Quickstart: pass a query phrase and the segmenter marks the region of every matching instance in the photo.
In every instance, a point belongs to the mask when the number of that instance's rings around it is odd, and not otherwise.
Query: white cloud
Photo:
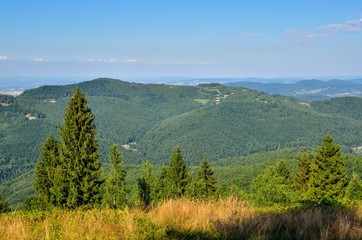
[[[118,59],[112,58],[110,59],[88,59],[87,62],[101,62],[110,63],[114,63],[118,62]]]
[[[290,29],[285,31],[284,34],[286,36],[295,38],[299,40],[306,41],[310,40],[317,39],[327,38],[335,36],[339,34],[350,33],[354,33],[362,31],[362,18],[358,18],[360,19],[350,20],[343,23],[334,24],[330,24],[318,27],[314,29],[309,31],[301,29]]]
[[[37,62],[48,62],[48,59],[40,58],[34,58],[34,61]]]
[[[128,59],[124,62],[129,63],[133,63],[137,62],[137,59],[133,58],[129,58],[131,59]]]
[[[0,61],[4,61],[8,59],[8,57],[6,56],[1,56],[0,54]]]

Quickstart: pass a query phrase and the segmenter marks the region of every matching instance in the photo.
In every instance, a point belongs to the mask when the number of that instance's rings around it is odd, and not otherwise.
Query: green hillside
[[[187,149],[190,154],[186,157],[190,163],[194,164],[205,155],[212,160],[216,160],[225,157],[248,155],[259,152],[302,146],[315,146],[326,133],[332,134],[348,151],[350,146],[358,145],[361,140],[362,127],[361,122],[357,119],[340,114],[328,113],[322,107],[315,109],[306,103],[285,97],[272,96],[253,91],[245,90],[245,92],[232,95],[218,105],[212,105],[159,122],[141,139],[140,144],[146,147],[146,158],[155,159],[160,156],[164,160],[174,146],[180,145],[182,149]]]
[[[26,91],[17,98],[1,95],[0,118],[0,178],[9,179],[34,168],[34,164],[38,157],[41,143],[52,132],[56,137],[63,120],[63,113],[70,95],[76,87],[85,92],[95,116],[100,142],[101,160],[105,162],[108,148],[113,142],[122,145],[126,163],[139,163],[148,159],[157,164],[167,163],[173,148],[178,144],[185,153],[186,161],[192,165],[198,165],[202,157],[207,156],[212,162],[226,157],[243,156],[261,152],[303,146],[311,147],[317,145],[325,134],[331,133],[337,142],[343,146],[345,152],[352,152],[352,148],[361,145],[362,125],[360,118],[361,98],[340,98],[326,102],[316,102],[308,103],[291,97],[274,96],[248,89],[228,87],[217,84],[207,84],[194,87],[157,84],[147,84],[129,83],[112,79],[98,79],[77,84],[62,86],[46,86]]]
[[[224,194],[228,194],[236,189],[238,191],[250,192],[250,187],[254,179],[265,170],[268,166],[276,166],[279,162],[283,160],[294,176],[298,163],[301,156],[306,153],[310,156],[316,152],[315,145],[314,148],[308,148],[302,147],[271,151],[253,154],[245,157],[232,157],[221,159],[212,163],[212,167]],[[24,203],[25,199],[35,193],[32,184],[34,180],[34,170],[30,170],[14,178],[7,180],[3,180],[0,186],[0,192],[5,196],[7,200],[14,208],[19,207]],[[344,154],[343,158],[345,159],[347,171],[349,176],[354,172],[362,176],[362,157],[349,155]],[[127,164],[125,168],[127,172],[126,183],[131,189],[135,184],[137,179],[141,174],[141,165]],[[104,177],[109,171],[109,164],[104,164]],[[193,166],[191,170],[195,176],[199,167]],[[159,174],[160,165],[155,170]]]

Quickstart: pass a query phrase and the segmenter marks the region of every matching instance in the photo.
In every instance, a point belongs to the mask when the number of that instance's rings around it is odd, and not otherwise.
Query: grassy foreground
[[[302,211],[294,211],[278,209],[260,209],[252,207],[244,202],[229,198],[212,202],[202,201],[194,201],[183,199],[169,200],[157,206],[146,212],[136,208],[121,210],[98,209],[69,211],[61,210],[55,210],[48,212],[14,212],[0,215],[0,239],[7,239],[362,239],[362,205],[349,210],[340,210],[330,211],[318,209],[313,209]]]

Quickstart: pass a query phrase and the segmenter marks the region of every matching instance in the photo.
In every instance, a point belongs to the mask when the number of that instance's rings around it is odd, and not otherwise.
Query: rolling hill
[[[337,98],[329,101],[307,102],[289,97],[275,96],[249,89],[228,87],[217,84],[205,84],[194,87],[157,84],[147,84],[129,83],[112,79],[95,79],[97,80],[62,86],[46,86],[26,91],[17,98],[1,95],[0,118],[0,177],[4,179],[15,177],[34,168],[41,144],[51,132],[56,136],[63,121],[63,113],[68,100],[74,89],[78,88],[85,92],[95,116],[102,155],[102,161],[107,161],[107,149],[113,142],[122,145],[126,163],[140,163],[148,159],[157,164],[168,163],[170,154],[176,145],[180,146],[189,164],[198,165],[203,156],[207,156],[212,162],[227,157],[246,156],[254,153],[302,146],[311,147],[318,145],[325,134],[330,133],[346,152],[352,152],[353,148],[362,145],[361,98]]]
[[[274,83],[252,82],[236,82],[224,83],[228,86],[248,88],[256,90],[265,92],[269,94],[276,94],[295,97],[306,100],[316,100],[329,99],[334,97],[357,96],[362,96],[362,79],[357,79],[355,80],[346,81],[340,80],[321,81],[319,80],[304,80],[294,83]]]

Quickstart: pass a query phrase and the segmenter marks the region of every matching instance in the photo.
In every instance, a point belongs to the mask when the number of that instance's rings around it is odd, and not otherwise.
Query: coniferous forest
[[[15,225],[21,229],[14,238],[23,239],[47,238],[52,239],[97,238],[122,239],[336,239],[361,239],[362,199],[362,183],[360,179],[362,158],[358,156],[357,135],[352,135],[360,128],[358,116],[350,112],[342,116],[323,114],[318,112],[324,105],[320,103],[308,103],[291,98],[270,95],[245,89],[237,89],[215,85],[200,86],[196,88],[128,84],[114,80],[101,80],[62,87],[43,87],[25,92],[17,98],[3,97],[2,101],[8,106],[1,106],[2,118],[9,122],[2,134],[11,126],[9,120],[22,125],[29,132],[48,126],[38,134],[44,137],[39,146],[36,160],[32,162],[33,155],[22,163],[7,157],[11,150],[2,145],[2,192],[0,199],[0,238],[12,238]],[[181,106],[171,114],[157,104],[154,111],[164,116],[149,115],[147,120],[137,118],[153,108],[140,108],[141,103],[151,104],[149,98],[155,99],[165,106],[174,104]],[[117,135],[119,131],[109,119],[123,114],[135,121],[122,137]],[[252,132],[254,127],[259,135],[252,138],[250,143],[238,143],[238,151],[225,138],[232,138],[242,132]],[[30,112],[35,119],[17,120],[17,116]],[[130,92],[106,91],[119,84]],[[221,125],[215,130],[215,115],[230,125]],[[107,110],[108,115],[103,118],[104,123],[98,123],[98,115]],[[316,136],[309,142],[300,137],[296,128],[305,136]],[[177,97],[167,91],[163,92],[164,88],[177,88]],[[328,124],[333,127],[323,134],[313,130],[327,128]],[[12,193],[4,188],[18,186],[20,191]],[[233,114],[240,117],[242,121],[231,124]],[[149,130],[136,128],[146,123],[150,125]],[[283,124],[284,133],[277,134],[279,124]],[[352,125],[339,125],[332,116],[341,121]],[[289,142],[279,139],[283,134],[288,135]],[[141,95],[135,95],[134,88],[144,91]],[[101,98],[95,97],[101,91],[108,95]],[[298,121],[291,119],[293,114],[303,119]],[[165,149],[169,148],[167,160],[163,156]],[[250,115],[259,121],[248,122]],[[64,106],[64,115],[56,111]],[[313,104],[318,104],[318,111],[312,108]],[[203,132],[206,136],[200,139],[198,134]],[[334,139],[335,133],[343,145]],[[170,149],[167,145],[175,143],[179,142]],[[151,135],[154,141],[146,142]],[[100,106],[92,105],[92,99]],[[28,122],[36,125],[28,128]],[[328,103],[328,113],[332,109]],[[207,145],[213,139],[214,143]]]

